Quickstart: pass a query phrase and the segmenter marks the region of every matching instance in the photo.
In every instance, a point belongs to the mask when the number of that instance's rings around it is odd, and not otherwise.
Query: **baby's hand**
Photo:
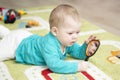
[[[85,41],[87,45],[90,41],[95,40],[96,40],[96,36],[92,35]]]
[[[84,61],[83,61],[79,63],[78,67],[78,71],[87,71],[88,67],[88,62]]]

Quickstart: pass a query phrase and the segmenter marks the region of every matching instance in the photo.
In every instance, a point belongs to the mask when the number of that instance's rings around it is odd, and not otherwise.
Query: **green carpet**
[[[118,57],[118,61],[116,63],[112,64],[108,59],[107,61],[108,57],[112,56],[111,51],[120,50],[120,37],[114,35],[108,32],[93,24],[86,21],[87,20],[82,20],[82,26],[80,35],[78,41],[80,44],[84,42],[91,34],[95,35],[100,39],[101,43],[101,45],[99,49],[95,55],[89,59],[90,62],[105,74],[111,78],[112,80],[116,80],[120,79],[120,60]],[[47,27],[45,26],[49,24],[48,23],[49,15],[51,11],[55,6],[46,6],[44,7],[28,9],[24,9],[27,13],[27,14],[22,16],[22,18],[18,20],[13,24],[4,24],[1,20],[0,24],[4,25],[5,26],[11,30],[18,29],[22,28],[20,27],[20,26],[25,24],[22,23],[26,23],[30,20],[40,20],[40,26],[29,29],[28,30],[33,33],[35,34],[44,35],[49,31],[49,27]],[[9,61],[4,61],[5,66],[6,65],[11,76],[14,80],[31,80],[25,75],[25,71],[30,68],[35,66],[31,65],[26,65],[17,63],[13,60],[7,60]],[[81,73],[73,74],[66,74],[68,75],[61,74],[57,74],[53,73],[55,74],[51,74],[52,78],[55,80],[87,80]],[[68,60],[72,60],[74,59],[70,57],[66,59]],[[36,80],[43,80],[41,79],[33,79]],[[106,79],[99,79],[102,80],[108,80]],[[25,27],[21,27],[23,28],[26,29]],[[0,66],[0,70],[2,69]],[[9,80],[11,79],[7,79],[5,80]],[[43,22],[41,20],[42,18]],[[33,75],[35,74],[34,72]],[[2,73],[1,71],[0,73]],[[4,74],[3,76],[5,76]],[[63,77],[64,75],[64,79]],[[74,79],[73,77],[74,75]],[[46,23],[43,23],[44,22]],[[61,79],[60,78],[61,76]]]

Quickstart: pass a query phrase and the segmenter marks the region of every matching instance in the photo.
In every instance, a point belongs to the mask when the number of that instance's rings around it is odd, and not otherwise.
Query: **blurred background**
[[[23,8],[27,8],[38,7],[43,6],[56,5],[64,3],[70,4],[77,8],[80,11],[82,18],[102,28],[109,32],[110,32],[120,37],[120,0],[0,0],[0,7],[11,8],[16,9]]]

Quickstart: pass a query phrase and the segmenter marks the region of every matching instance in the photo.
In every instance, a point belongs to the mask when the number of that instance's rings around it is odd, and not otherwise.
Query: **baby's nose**
[[[75,33],[72,37],[72,39],[77,39],[78,37],[77,33],[76,35]]]

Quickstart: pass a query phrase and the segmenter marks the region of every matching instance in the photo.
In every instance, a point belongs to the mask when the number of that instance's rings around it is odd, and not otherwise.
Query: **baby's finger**
[[[92,35],[91,40],[97,39],[96,38],[96,36]]]

